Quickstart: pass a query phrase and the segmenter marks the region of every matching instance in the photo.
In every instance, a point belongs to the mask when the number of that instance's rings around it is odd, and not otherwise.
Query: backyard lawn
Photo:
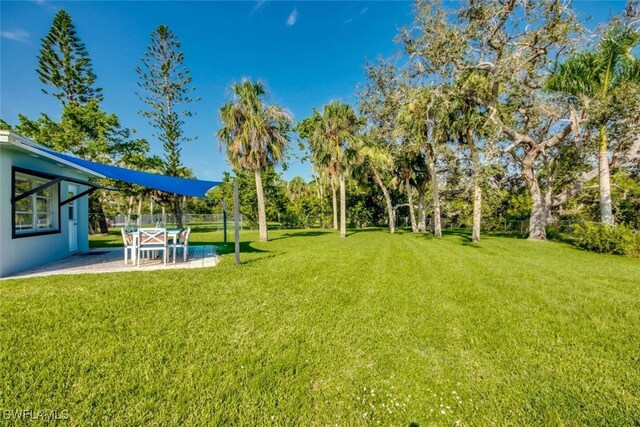
[[[0,282],[0,409],[67,410],[70,425],[317,425],[423,425],[640,425],[640,260],[583,252],[561,243],[541,243],[500,236],[487,237],[475,246],[464,231],[449,231],[442,240],[405,233],[390,235],[383,230],[353,231],[345,240],[326,230],[271,231],[272,242],[257,243],[257,232],[243,232],[243,266],[235,267],[231,253],[216,268],[36,278]],[[196,243],[220,242],[222,234],[195,228],[193,238]],[[119,245],[117,237],[95,239],[94,246]]]

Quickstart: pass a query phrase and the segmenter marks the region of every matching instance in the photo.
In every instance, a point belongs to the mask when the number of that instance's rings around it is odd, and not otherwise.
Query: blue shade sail
[[[36,148],[49,154],[81,167],[113,179],[154,189],[185,196],[204,198],[208,190],[220,184],[220,182],[180,178],[150,173],[109,165],[88,161],[64,154],[39,146]]]

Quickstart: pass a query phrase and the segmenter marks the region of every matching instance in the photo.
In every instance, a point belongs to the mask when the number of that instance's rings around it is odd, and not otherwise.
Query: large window
[[[14,205],[13,228],[15,237],[59,232],[59,186],[57,182],[53,183],[51,178],[34,173],[13,170]],[[27,197],[19,197],[28,193]]]

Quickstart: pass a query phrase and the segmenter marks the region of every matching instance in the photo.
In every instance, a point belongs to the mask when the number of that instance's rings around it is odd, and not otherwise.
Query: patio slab
[[[124,265],[124,248],[95,248],[86,253],[74,255],[48,264],[3,278],[10,279],[69,274],[82,274],[122,272],[197,268],[210,267],[216,266],[219,260],[215,247],[210,245],[203,246],[190,246],[186,262],[183,262],[182,252],[178,252],[175,264],[170,256],[165,267],[161,258],[153,259],[142,259],[139,267],[130,262]]]

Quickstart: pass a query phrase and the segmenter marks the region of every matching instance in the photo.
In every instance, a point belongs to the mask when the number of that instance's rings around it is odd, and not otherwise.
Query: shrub
[[[577,246],[586,250],[603,253],[622,255],[636,255],[640,254],[640,234],[632,229],[624,225],[610,226],[602,224],[589,223],[573,226],[573,235],[574,241]]]
[[[287,212],[283,213],[280,217],[280,223],[283,228],[288,229],[300,228],[301,222],[299,216],[297,215],[289,209],[287,209]]]

